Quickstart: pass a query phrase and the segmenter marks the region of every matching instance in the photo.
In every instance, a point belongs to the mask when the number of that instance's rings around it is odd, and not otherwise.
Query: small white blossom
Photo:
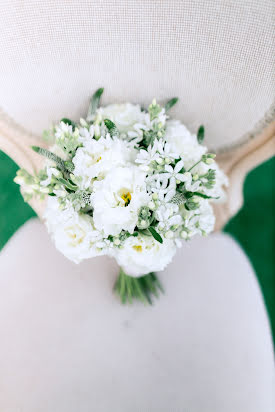
[[[180,172],[184,165],[184,163],[181,159],[174,167],[174,168],[170,165],[165,165],[165,173],[159,175],[160,179],[169,179],[172,185],[176,186],[177,182],[177,181],[182,182],[184,181],[183,173],[180,173]]]
[[[48,175],[47,179],[44,180],[40,182],[41,186],[46,186],[50,185],[52,181],[52,177],[61,177],[62,175],[60,171],[53,167],[46,166],[48,167],[46,167],[47,177]]]
[[[192,183],[193,176],[192,176],[191,172],[185,172],[182,176],[181,181],[185,183],[185,187],[187,191],[189,191],[194,192],[198,190],[201,184],[201,182],[197,180],[196,181]]]

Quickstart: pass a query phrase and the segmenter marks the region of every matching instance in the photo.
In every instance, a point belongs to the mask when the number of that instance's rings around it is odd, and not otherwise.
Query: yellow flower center
[[[124,205],[126,208],[129,204],[131,200],[131,196],[130,192],[126,192],[128,193],[123,193],[121,196],[121,197],[125,203]]]
[[[68,244],[71,246],[76,246],[82,243],[84,239],[85,235],[85,232],[81,229],[83,228],[78,227],[79,232],[77,236],[77,234],[75,231],[75,227],[71,226],[64,229],[67,235],[71,240]]]
[[[142,252],[142,246],[140,245],[134,245],[132,248],[138,252]]]

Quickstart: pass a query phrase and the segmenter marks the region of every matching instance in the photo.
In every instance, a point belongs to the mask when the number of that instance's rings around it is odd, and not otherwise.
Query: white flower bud
[[[84,127],[88,126],[87,122],[82,118],[80,118],[80,124],[83,128]]]
[[[210,165],[215,162],[214,161],[212,158],[208,158],[208,160],[207,158],[205,162],[209,165]]]
[[[168,164],[170,163],[170,159],[169,158],[165,158],[165,163]]]
[[[14,178],[14,182],[20,185],[24,184],[25,180],[22,176],[17,176]]]
[[[160,158],[156,159],[156,162],[160,165],[161,165],[165,162],[164,161],[163,159],[159,157]]]
[[[114,243],[116,246],[120,245],[121,242],[120,241],[117,237],[114,241]]]
[[[158,198],[158,197],[157,193],[153,193],[152,198],[153,200],[157,200]]]
[[[174,235],[172,231],[170,230],[166,232],[165,237],[168,239],[172,239]]]
[[[49,191],[50,191],[48,187],[41,187],[40,190],[41,193],[49,193]]]
[[[199,176],[200,175],[196,174],[194,175],[193,176],[193,181],[194,181],[198,180]]]
[[[186,239],[188,235],[186,231],[182,231],[180,234],[181,238]]]
[[[152,201],[150,201],[148,205],[148,206],[151,210],[155,210],[156,206],[154,202]]]

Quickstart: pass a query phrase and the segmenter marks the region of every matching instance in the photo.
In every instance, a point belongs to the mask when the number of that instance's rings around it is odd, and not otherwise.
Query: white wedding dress
[[[75,265],[56,251],[42,223],[33,218],[17,232],[0,253],[0,411],[7,412],[231,412],[271,412],[275,409],[274,392],[274,360],[270,329],[262,297],[253,269],[239,246],[228,236],[222,233],[187,243],[178,252],[173,262],[160,276],[166,292],[152,307],[144,307],[141,303],[123,307],[111,291],[118,269],[114,260],[98,258]],[[76,1],[5,0],[1,2],[0,67],[0,119],[15,127],[14,137],[20,145],[20,129],[38,135],[53,122],[65,116],[75,119],[84,116],[90,94],[100,86],[105,86],[103,103],[126,101],[147,103],[154,97],[161,100],[177,95],[180,101],[172,113],[186,123],[194,132],[200,123],[205,123],[208,147],[221,151],[254,137],[269,121],[275,108],[272,104],[274,75],[270,40],[272,31],[272,0],[249,1],[133,0],[84,0]]]

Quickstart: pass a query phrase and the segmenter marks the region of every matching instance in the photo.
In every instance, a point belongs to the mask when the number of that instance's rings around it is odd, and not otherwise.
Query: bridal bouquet
[[[162,287],[154,272],[163,270],[171,261],[182,241],[191,239],[195,235],[207,235],[213,230],[215,221],[211,202],[224,199],[222,186],[227,184],[227,179],[214,160],[215,156],[202,145],[204,134],[203,125],[199,129],[197,135],[192,135],[180,121],[169,119],[168,111],[178,100],[172,98],[163,108],[154,99],[147,110],[132,104],[112,104],[105,107],[98,107],[103,89],[99,89],[92,97],[87,117],[77,123],[65,118],[52,129],[46,132],[47,140],[52,139],[53,144],[50,150],[34,146],[33,150],[46,158],[44,169],[34,176],[22,169],[18,171],[15,181],[20,184],[24,198],[28,202],[34,194],[42,199],[48,197],[46,212],[44,216],[47,227],[58,249],[68,258],[77,263],[85,259],[103,255],[114,257],[121,269],[114,288],[124,302],[137,298],[150,303],[153,295],[157,296]]]

